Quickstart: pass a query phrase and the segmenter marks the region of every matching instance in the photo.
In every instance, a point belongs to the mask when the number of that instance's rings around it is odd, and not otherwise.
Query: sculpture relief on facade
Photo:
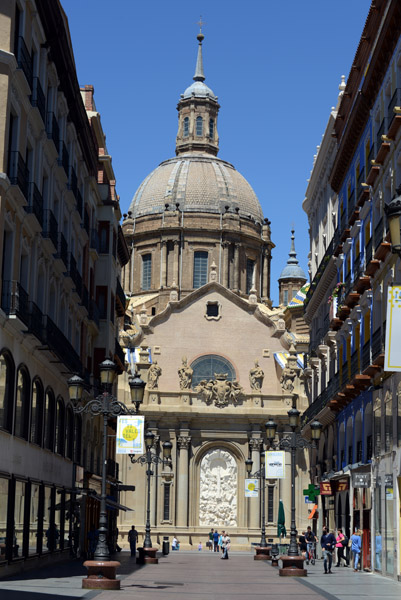
[[[280,379],[280,383],[283,391],[286,392],[292,393],[294,389],[294,385],[295,379],[297,374],[295,370],[290,367],[287,366],[283,368],[282,374]]]
[[[235,405],[241,402],[245,396],[244,391],[238,381],[227,381],[227,374],[221,374],[215,374],[215,380],[203,380],[195,387],[195,391],[204,402],[209,405],[213,403],[216,407],[220,408],[228,406],[231,401]]]
[[[228,451],[221,449],[213,449],[206,453],[201,462],[200,469],[200,491],[199,514],[199,525],[208,527],[237,526],[237,465],[235,459]]]
[[[193,370],[187,363],[187,358],[183,356],[182,361],[182,366],[178,369],[178,373],[180,382],[180,389],[190,389],[192,381]]]
[[[162,369],[161,369],[158,364],[156,360],[150,367],[148,371],[148,378],[147,383],[148,389],[158,389],[158,382],[159,378],[162,373]]]
[[[261,390],[263,383],[264,376],[264,372],[259,365],[258,360],[255,360],[254,367],[250,370],[249,374],[250,386],[252,390],[259,391]]]

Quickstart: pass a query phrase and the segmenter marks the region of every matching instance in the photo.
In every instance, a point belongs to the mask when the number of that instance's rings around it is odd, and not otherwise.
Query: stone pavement
[[[232,552],[228,561],[219,560],[221,555],[205,551],[199,552],[171,552],[167,557],[161,557],[158,565],[135,566],[128,553],[123,552],[115,557],[123,564],[119,571],[121,578],[121,590],[114,592],[85,591],[81,587],[82,578],[87,573],[80,561],[73,561],[40,569],[0,581],[0,600],[50,600],[51,596],[68,600],[76,598],[103,600],[187,600],[219,600],[223,598],[243,600],[271,597],[280,600],[360,600],[365,597],[371,600],[399,600],[401,593],[401,584],[375,574],[356,573],[350,568],[333,568],[333,575],[323,575],[323,563],[320,559],[315,566],[308,565],[308,578],[280,578],[277,569],[262,561],[254,561],[252,552]]]

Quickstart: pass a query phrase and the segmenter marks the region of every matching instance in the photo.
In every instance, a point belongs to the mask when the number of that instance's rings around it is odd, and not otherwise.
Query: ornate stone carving
[[[249,445],[252,451],[253,450],[259,450],[262,445],[262,440],[259,438],[251,438],[249,441]]]
[[[217,268],[215,262],[213,261],[211,265],[211,268],[209,277],[209,281],[217,281]]]
[[[187,358],[182,356],[182,366],[178,370],[179,379],[180,385],[180,389],[182,390],[191,388],[193,370],[187,363]]]
[[[162,369],[161,369],[158,364],[156,360],[150,367],[148,371],[148,378],[147,383],[148,389],[158,389],[158,380],[162,373]]]
[[[283,368],[282,374],[280,379],[280,383],[283,391],[287,392],[292,393],[294,389],[294,385],[295,379],[297,374],[295,370],[290,367],[287,366]]]
[[[237,465],[234,457],[227,451],[223,449],[212,449],[203,457],[200,467],[200,490],[199,513],[199,525],[209,527],[213,526],[218,527],[237,527]]]
[[[183,449],[188,450],[190,445],[191,439],[189,436],[179,436],[177,439],[179,449]]]
[[[244,397],[244,391],[237,380],[231,381],[227,381],[227,374],[215,374],[216,379],[207,381],[203,380],[194,388],[200,398],[208,405],[214,402],[215,406],[221,408],[227,406],[231,402],[235,405],[239,403]]]
[[[260,391],[262,387],[264,378],[264,372],[259,365],[258,360],[255,360],[254,366],[249,373],[249,377],[251,389],[256,391]]]

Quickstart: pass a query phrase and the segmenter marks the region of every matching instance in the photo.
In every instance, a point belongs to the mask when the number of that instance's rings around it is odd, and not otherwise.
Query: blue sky
[[[317,146],[321,140],[332,106],[336,104],[341,75],[348,76],[370,5],[370,0],[290,0],[276,2],[272,0],[197,0],[146,0],[61,0],[69,22],[79,82],[94,85],[96,106],[100,113],[115,171],[122,212],[126,212],[137,188],[145,177],[162,161],[175,155],[175,139],[177,131],[177,103],[183,90],[191,84],[195,66],[199,15],[205,21],[203,51],[206,82],[218,97],[221,105],[219,116],[220,157],[232,163],[252,185],[260,201],[265,216],[271,220],[272,238],[277,247],[273,250],[271,292],[274,303],[278,301],[277,279],[288,258],[291,226],[295,226],[296,248],[301,265],[307,272],[307,257],[309,250],[308,224],[302,205]]]

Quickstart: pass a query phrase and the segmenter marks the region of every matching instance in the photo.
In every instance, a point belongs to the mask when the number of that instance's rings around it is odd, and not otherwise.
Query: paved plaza
[[[106,600],[126,599],[145,600],[171,600],[175,599],[208,600],[260,598],[270,597],[282,600],[359,600],[364,597],[373,600],[399,600],[401,592],[401,584],[375,574],[353,572],[351,568],[334,568],[332,575],[323,575],[323,564],[320,559],[315,566],[308,566],[308,578],[280,578],[277,569],[262,561],[254,561],[251,553],[232,552],[229,561],[222,561],[218,554],[207,552],[179,552],[161,558],[158,565],[136,566],[128,553],[121,553],[118,557],[122,564],[119,573],[122,580],[120,592],[85,591],[81,587],[82,578],[86,572],[80,561],[73,561],[29,572],[0,582],[0,600],[49,600],[51,596],[67,600],[75,598]]]

